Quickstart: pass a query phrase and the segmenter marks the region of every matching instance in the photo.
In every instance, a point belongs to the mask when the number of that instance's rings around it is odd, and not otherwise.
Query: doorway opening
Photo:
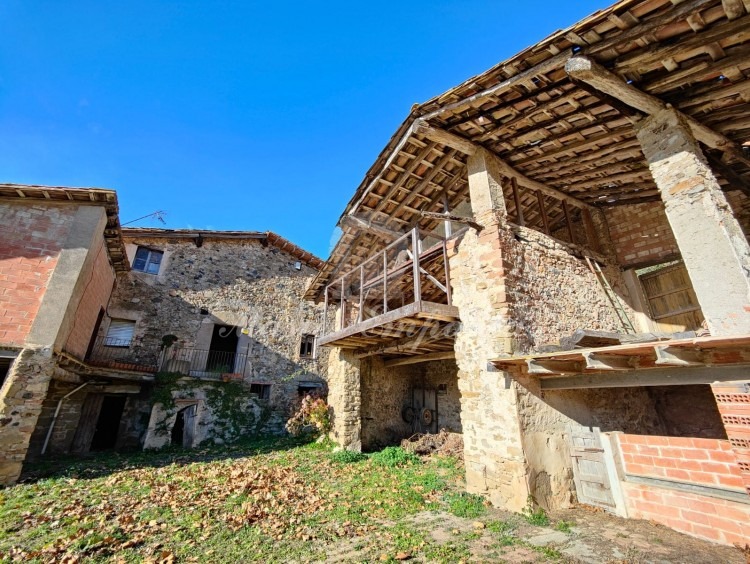
[[[97,421],[96,428],[91,442],[90,451],[98,451],[107,450],[115,448],[117,441],[121,419],[127,397],[121,396],[104,396]]]
[[[183,408],[177,413],[171,433],[171,444],[189,448],[193,446],[195,431],[197,408],[197,404],[192,404]]]
[[[207,372],[213,372],[230,373],[234,371],[236,353],[239,340],[239,332],[237,326],[217,325],[214,327],[206,367]]]

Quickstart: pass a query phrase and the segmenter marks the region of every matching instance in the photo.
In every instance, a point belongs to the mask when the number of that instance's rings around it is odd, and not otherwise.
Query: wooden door
[[[599,428],[593,427],[571,427],[570,434],[574,479],[579,502],[615,511],[616,507],[607,471],[604,452],[599,434]]]
[[[79,454],[88,452],[90,448],[96,429],[104,398],[104,394],[87,394],[82,405],[80,418],[72,444],[71,451]]]
[[[639,276],[652,318],[655,322],[659,331],[667,332],[692,331],[700,328],[704,319],[684,263],[679,262]]]
[[[183,447],[190,448],[194,446],[195,430],[196,423],[197,405],[193,404],[184,409],[183,414]]]

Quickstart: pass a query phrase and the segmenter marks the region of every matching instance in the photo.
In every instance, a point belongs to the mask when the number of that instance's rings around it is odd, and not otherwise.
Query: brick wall
[[[57,262],[61,246],[69,231],[77,206],[56,206],[1,203],[0,208],[0,343],[5,344],[21,345],[26,340]]]
[[[65,350],[82,360],[86,352],[95,327],[98,315],[101,309],[106,307],[113,288],[115,277],[114,272],[110,264],[103,237],[98,246],[90,251],[94,257],[91,267],[82,275],[86,280],[84,292],[76,309],[74,322],[65,346]]]
[[[652,520],[697,537],[724,544],[746,544],[750,539],[750,498],[743,498],[743,480],[729,441],[722,440],[616,434],[627,481],[622,484],[630,517]],[[628,481],[627,477],[650,478],[669,482],[644,484]],[[687,484],[712,488],[705,491],[688,491]]]
[[[617,260],[620,265],[627,268],[635,265],[656,264],[669,259],[680,253],[666,216],[663,202],[651,202],[646,203],[613,207],[605,210],[605,214]]]

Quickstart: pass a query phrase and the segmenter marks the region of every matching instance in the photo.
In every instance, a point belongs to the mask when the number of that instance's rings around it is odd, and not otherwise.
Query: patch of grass
[[[330,458],[333,462],[341,464],[350,464],[360,462],[366,460],[367,456],[363,453],[346,450],[342,450],[334,452],[330,455]]]
[[[416,464],[420,462],[419,457],[413,453],[407,451],[400,447],[391,446],[369,455],[374,465],[392,468]]]
[[[563,558],[563,554],[555,548],[550,546],[536,546],[529,544],[525,545],[542,554],[546,557],[553,560],[560,560]]]
[[[511,519],[503,521],[504,520],[495,520],[489,521],[486,525],[487,530],[494,533],[503,535],[508,534],[512,532],[516,529],[516,525]]]
[[[454,515],[458,517],[469,518],[474,518],[478,517],[486,512],[486,508],[484,500],[481,496],[467,493],[450,493],[445,495],[443,499],[448,505],[448,510]]]
[[[572,522],[565,521],[563,520],[559,520],[555,525],[555,530],[566,533],[571,533],[571,527],[575,524]]]
[[[529,524],[537,526],[545,526],[549,525],[549,518],[546,512],[542,507],[538,506],[532,496],[529,496],[527,500],[527,506],[521,511],[524,518]]]
[[[468,545],[462,542],[456,542],[450,541],[444,544],[432,545],[424,550],[424,555],[427,561],[436,562],[453,563],[461,561],[466,561],[472,556]]]

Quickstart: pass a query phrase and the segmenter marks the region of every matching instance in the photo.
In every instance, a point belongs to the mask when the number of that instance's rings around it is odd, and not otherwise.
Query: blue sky
[[[601,2],[439,0],[404,2],[168,2],[131,0],[127,2],[7,0],[0,5],[0,30],[4,43],[0,55],[0,182],[115,188],[118,192],[123,223],[157,210],[166,210],[167,228],[273,230],[326,259],[337,219],[367,170],[414,103],[423,102],[608,4]],[[142,221],[137,226],[159,226],[155,221]]]

